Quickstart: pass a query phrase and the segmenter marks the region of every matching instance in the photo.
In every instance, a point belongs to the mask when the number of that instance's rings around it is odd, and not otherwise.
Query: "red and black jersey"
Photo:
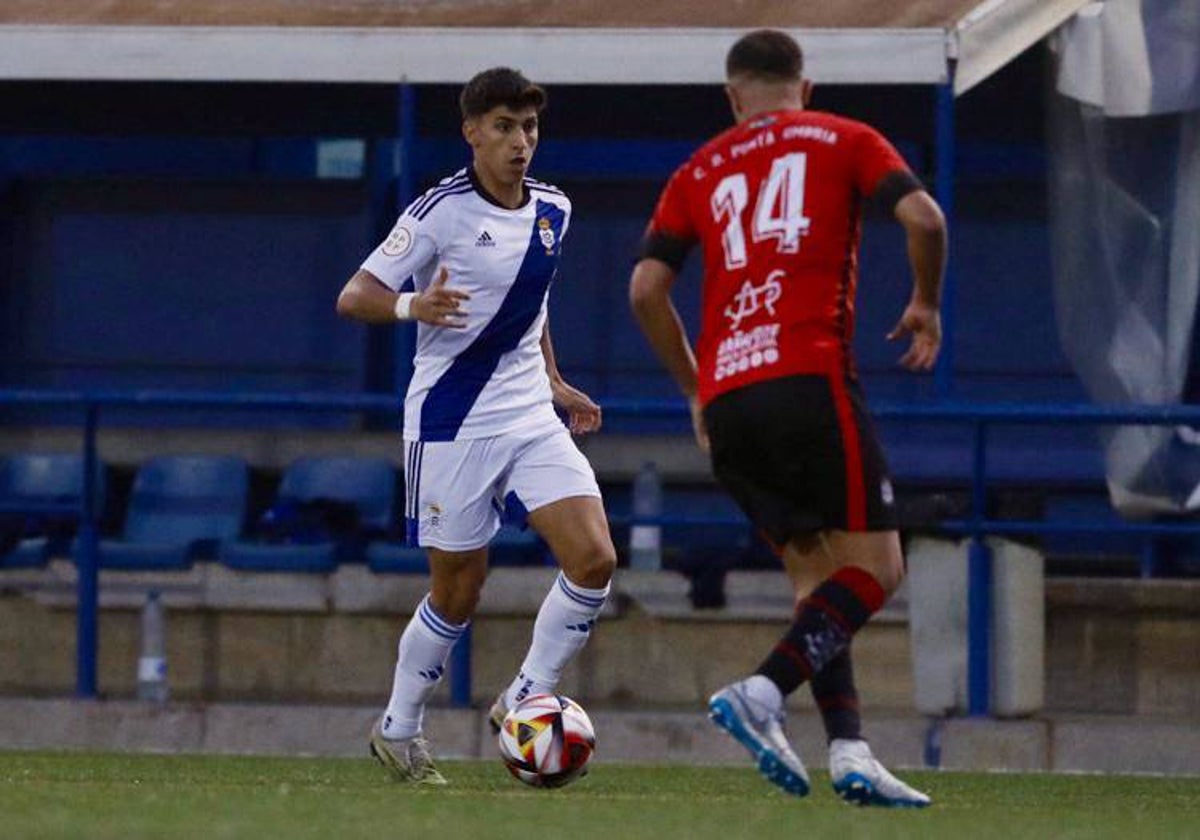
[[[703,251],[702,324],[696,347],[699,370],[699,396],[703,405],[727,391],[761,381],[799,373],[854,374],[850,346],[853,333],[860,217],[863,201],[879,191],[892,204],[920,185],[894,147],[871,126],[831,114],[805,110],[784,110],[764,114],[716,136],[676,170],[661,195],[643,244],[642,256],[660,259],[678,270],[691,247],[699,242]]]

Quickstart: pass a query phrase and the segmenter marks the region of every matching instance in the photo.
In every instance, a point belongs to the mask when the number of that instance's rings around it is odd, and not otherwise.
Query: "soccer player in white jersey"
[[[616,558],[594,473],[570,437],[600,429],[601,407],[564,381],[556,365],[547,318],[547,300],[570,219],[571,202],[560,190],[525,176],[539,138],[539,115],[545,104],[545,92],[514,69],[494,68],[472,77],[460,95],[464,137],[472,149],[472,163],[425,193],[404,210],[387,239],[370,255],[339,294],[338,313],[367,323],[418,321],[417,350],[403,415],[408,539],[428,550],[432,586],[401,636],[390,701],[370,736],[371,753],[399,780],[443,785],[422,733],[423,709],[442,675],[450,650],[468,626],[487,576],[488,543],[498,530],[503,503],[512,495],[528,512],[528,522],[546,542],[562,568],[536,617],[531,645],[516,677],[492,707],[493,721],[526,696],[553,690],[566,664],[584,645],[606,598]],[[411,275],[416,291],[399,293]],[[566,427],[555,412],[555,405],[568,417]]]

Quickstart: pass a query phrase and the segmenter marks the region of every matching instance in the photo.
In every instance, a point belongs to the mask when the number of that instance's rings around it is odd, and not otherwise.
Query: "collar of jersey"
[[[473,165],[468,165],[467,172],[470,182],[479,196],[489,203],[501,209],[511,212],[516,212],[527,206],[532,195],[527,184],[522,183],[522,201],[520,206],[516,208],[510,208],[502,203],[487,190],[478,178]]]

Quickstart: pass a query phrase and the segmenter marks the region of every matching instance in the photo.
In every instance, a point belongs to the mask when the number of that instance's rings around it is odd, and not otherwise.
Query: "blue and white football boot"
[[[866,740],[836,739],[830,743],[830,773],[835,792],[845,801],[862,806],[873,806],[911,808],[922,808],[931,805],[930,797],[897,779],[875,759]]]
[[[771,782],[789,794],[802,797],[808,794],[810,787],[808,775],[800,759],[792,748],[783,730],[784,712],[782,702],[774,709],[752,698],[746,689],[745,680],[725,687],[714,694],[709,701],[709,716],[713,723],[727,732],[747,749],[755,761],[760,772]]]

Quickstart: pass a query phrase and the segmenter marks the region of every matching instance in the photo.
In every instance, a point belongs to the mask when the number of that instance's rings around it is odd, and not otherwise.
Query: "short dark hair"
[[[726,60],[726,76],[731,79],[742,75],[770,81],[795,81],[801,79],[803,68],[803,55],[800,45],[788,34],[778,30],[760,29],[742,36],[729,50]]]
[[[498,106],[507,106],[515,110],[533,105],[539,113],[545,106],[547,98],[544,89],[530,81],[519,71],[506,67],[497,67],[480,72],[470,79],[461,92],[459,102],[463,120],[479,116]]]

